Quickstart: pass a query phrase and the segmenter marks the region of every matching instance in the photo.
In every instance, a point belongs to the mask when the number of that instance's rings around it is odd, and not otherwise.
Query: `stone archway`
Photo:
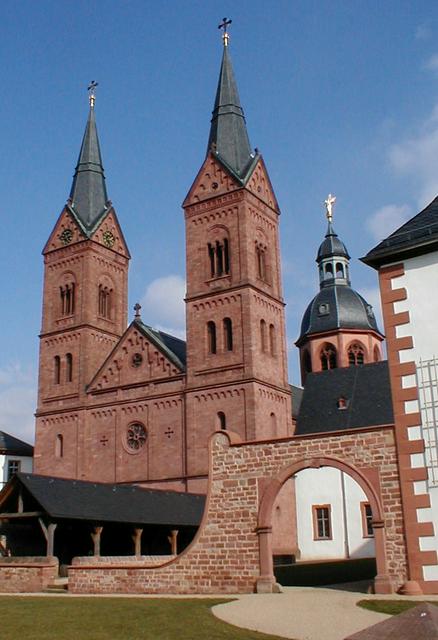
[[[372,484],[360,470],[340,459],[329,457],[314,457],[297,461],[281,469],[277,476],[270,481],[266,487],[259,506],[257,531],[259,542],[260,576],[257,581],[257,592],[273,592],[278,589],[274,577],[272,553],[272,513],[275,500],[280,490],[286,481],[300,471],[311,468],[333,467],[347,474],[355,480],[362,489],[366,495],[372,511],[372,523],[374,532],[377,572],[374,582],[375,593],[392,593],[394,589],[387,571],[387,563],[383,511],[380,498]]]

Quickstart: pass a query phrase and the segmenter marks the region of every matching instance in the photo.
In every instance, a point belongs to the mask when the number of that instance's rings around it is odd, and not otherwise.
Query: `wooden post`
[[[171,530],[171,535],[167,537],[171,547],[171,554],[173,555],[177,555],[177,538],[179,531],[177,530]]]
[[[54,554],[54,536],[57,525],[56,523],[51,523],[46,527],[45,523],[43,522],[42,518],[38,518],[41,528],[47,543],[46,552],[47,557],[52,557]]]
[[[91,535],[94,545],[94,556],[100,556],[100,545],[101,535],[103,528],[102,526],[95,526]]]
[[[141,539],[143,531],[143,529],[141,528],[135,528],[132,537],[134,543],[135,549],[135,556],[140,558],[141,554]]]
[[[17,512],[19,513],[23,513],[24,510],[23,505],[23,498],[22,489],[19,490],[18,499],[18,503]]]

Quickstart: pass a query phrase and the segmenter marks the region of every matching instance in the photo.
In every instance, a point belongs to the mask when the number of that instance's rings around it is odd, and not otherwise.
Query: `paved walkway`
[[[238,600],[214,607],[212,612],[219,618],[237,626],[296,640],[343,640],[349,635],[386,619],[387,615],[368,611],[355,605],[359,600],[367,598],[394,599],[406,599],[406,596],[378,596],[350,590],[353,586],[345,590],[337,588],[283,587],[283,594],[263,594],[238,596]],[[424,600],[426,596],[419,596],[408,600]],[[438,596],[427,596],[428,600],[438,600]]]

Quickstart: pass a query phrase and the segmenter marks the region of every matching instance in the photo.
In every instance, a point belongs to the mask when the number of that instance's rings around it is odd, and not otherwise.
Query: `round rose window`
[[[126,440],[128,448],[133,451],[138,451],[145,445],[147,438],[147,433],[146,429],[142,424],[138,423],[134,423],[129,426],[127,430],[127,435]]]

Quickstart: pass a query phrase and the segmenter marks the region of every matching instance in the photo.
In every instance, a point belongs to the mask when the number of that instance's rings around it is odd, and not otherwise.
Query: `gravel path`
[[[283,594],[259,594],[238,596],[238,600],[214,607],[212,612],[219,618],[237,626],[296,640],[342,640],[349,635],[388,618],[385,614],[375,613],[356,606],[359,600],[367,598],[387,598],[405,599],[405,596],[377,596],[350,590],[327,588],[283,587]],[[425,596],[408,599],[425,600]],[[438,598],[427,596],[428,600]]]

